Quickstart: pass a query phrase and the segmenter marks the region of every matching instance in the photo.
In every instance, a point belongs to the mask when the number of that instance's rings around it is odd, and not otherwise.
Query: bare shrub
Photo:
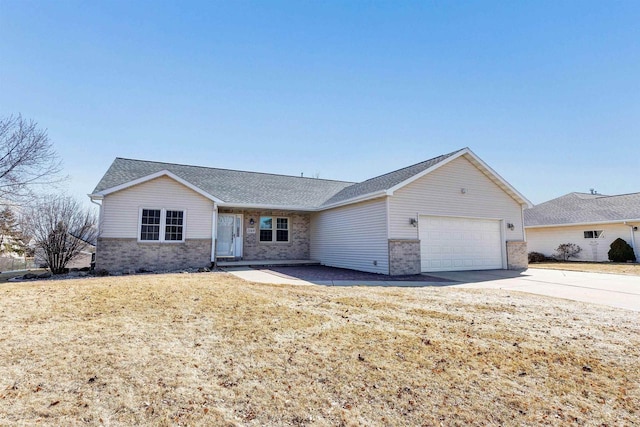
[[[570,258],[579,258],[578,254],[582,251],[581,247],[576,244],[572,243],[567,243],[563,244],[560,244],[556,250],[556,258],[566,261]]]
[[[92,212],[84,210],[80,203],[72,197],[50,195],[42,198],[30,206],[24,219],[25,227],[33,238],[36,246],[36,253],[43,257],[53,274],[63,274],[66,270],[66,265],[78,256],[82,251],[95,242],[97,237],[96,218]]]

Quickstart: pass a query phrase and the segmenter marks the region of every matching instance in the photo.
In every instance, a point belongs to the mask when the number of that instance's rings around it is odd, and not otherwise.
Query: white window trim
[[[147,207],[140,207],[139,212],[137,232],[137,239],[138,243],[166,243],[170,244],[175,243],[184,243],[186,238],[187,222],[187,209],[181,208],[169,208]],[[142,218],[143,210],[161,210],[160,225],[159,240],[142,240],[141,236]],[[165,240],[166,224],[166,211],[183,211],[182,238],[182,240]]]
[[[264,215],[260,215],[258,225],[258,243],[263,244],[287,244],[291,242],[291,234],[292,230],[291,223],[291,219],[288,217],[282,216]],[[272,241],[262,241],[260,238],[260,218],[272,218]],[[285,241],[277,241],[277,219],[286,219],[287,221],[288,229],[287,227],[288,235],[287,233],[288,239]]]
[[[589,230],[585,230],[584,229],[583,234],[584,239],[590,239],[594,240],[597,239],[604,238],[604,230],[597,230],[591,229]],[[594,236],[595,237],[588,237],[584,236],[584,233],[588,233],[586,232],[592,232]],[[595,234],[597,232],[601,233],[596,237]]]

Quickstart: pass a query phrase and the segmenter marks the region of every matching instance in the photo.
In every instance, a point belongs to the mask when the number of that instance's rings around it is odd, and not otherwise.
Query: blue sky
[[[90,193],[115,157],[122,157],[306,176],[318,174],[322,178],[359,181],[467,146],[535,204],[574,191],[614,194],[640,192],[640,1],[464,2],[293,1],[289,2],[75,1],[0,0],[0,117],[19,113],[46,128],[71,178],[67,190],[81,199]]]

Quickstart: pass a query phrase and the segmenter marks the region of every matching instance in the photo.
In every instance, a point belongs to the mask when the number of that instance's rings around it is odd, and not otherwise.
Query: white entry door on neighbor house
[[[243,219],[243,215],[239,214],[219,214],[217,224],[217,233],[216,256],[219,257],[232,257],[237,258],[242,257],[242,243],[243,239],[242,235]]]

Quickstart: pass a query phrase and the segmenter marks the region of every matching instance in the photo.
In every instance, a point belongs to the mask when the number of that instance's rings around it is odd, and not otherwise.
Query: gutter
[[[615,224],[621,224],[626,225],[631,222],[640,223],[640,218],[638,219],[617,220],[601,221],[591,222],[573,223],[553,224],[537,225],[533,225],[529,226],[525,225],[525,228],[544,228],[555,227],[578,226],[594,225]]]

